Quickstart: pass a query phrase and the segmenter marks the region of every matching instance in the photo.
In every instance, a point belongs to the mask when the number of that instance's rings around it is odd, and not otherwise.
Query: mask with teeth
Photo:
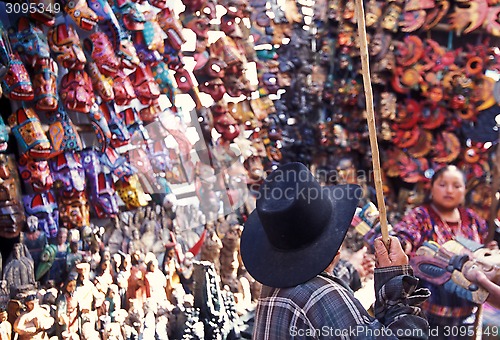
[[[85,192],[78,192],[75,194],[67,195],[64,193],[58,198],[59,216],[60,221],[62,225],[66,228],[71,229],[75,228],[79,229],[85,226],[89,226],[90,222],[90,214],[88,202],[87,197]]]
[[[120,69],[117,74],[113,79],[113,90],[116,104],[122,106],[130,104],[132,100],[136,98],[136,93],[135,95],[134,87],[128,76]]]
[[[150,105],[159,97],[160,93],[160,89],[153,76],[151,69],[149,65],[141,65],[137,67],[135,72],[131,74],[130,78],[133,84],[135,91],[135,93],[141,104],[146,105]]]
[[[111,174],[105,173],[95,150],[88,149],[81,152],[83,167],[84,165],[86,179],[89,184],[89,198],[94,208],[98,218],[108,218],[116,216],[119,212],[116,194],[112,180]]]
[[[50,142],[45,134],[40,121],[35,111],[31,108],[22,109],[22,108],[9,115],[8,122],[12,129],[12,132],[17,141],[20,153],[39,160],[48,159],[51,153],[51,147]]]
[[[84,53],[80,45],[80,39],[76,31],[72,26],[64,24],[60,24],[48,31],[48,39],[49,45],[59,64],[68,69],[77,69],[82,70],[87,61]]]
[[[30,77],[22,61],[17,53],[9,54],[6,63],[2,62],[3,66],[7,69],[6,73],[2,80],[2,86],[4,94],[10,99],[13,100],[29,101],[34,99],[34,95],[33,86],[31,82]]]
[[[18,21],[16,28],[9,28],[9,35],[12,49],[20,53],[23,62],[33,68],[39,59],[50,59],[50,51],[46,36],[42,30],[31,23],[27,17],[21,17]]]
[[[101,32],[93,32],[84,42],[84,47],[87,52],[91,55],[92,60],[96,63],[99,70],[103,75],[112,77],[116,75],[120,66],[120,63],[114,52],[113,46],[108,38],[105,33]]]
[[[144,25],[146,21],[146,19],[141,11],[138,6],[140,6],[136,2],[129,0],[116,0],[117,8],[121,16],[122,21],[123,25],[127,30],[132,31],[141,31],[144,29]]]
[[[34,192],[43,192],[47,191],[51,188],[53,184],[53,180],[47,160],[40,161],[36,161],[26,156],[21,156],[18,161],[18,165],[19,173],[26,186],[30,187]]]
[[[87,31],[91,31],[96,25],[98,21],[98,17],[94,11],[90,9],[85,0],[71,0],[65,5],[64,10],[75,22],[80,28]]]
[[[21,201],[21,192],[19,179],[15,167],[15,161],[13,157],[4,154],[0,154],[0,237],[9,238],[15,238],[20,234],[25,222],[25,216]]]
[[[73,111],[84,113],[88,113],[95,102],[95,96],[93,90],[91,79],[85,71],[75,70],[71,70],[66,74],[64,75],[61,81],[61,88],[66,90],[61,91],[61,99],[67,109]]]

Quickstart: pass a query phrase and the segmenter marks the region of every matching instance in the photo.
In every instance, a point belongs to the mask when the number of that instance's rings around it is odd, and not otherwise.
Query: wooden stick
[[[379,152],[377,138],[373,101],[373,95],[370,76],[369,60],[367,43],[365,17],[363,5],[363,0],[356,0],[356,10],[361,60],[365,97],[366,99],[367,121],[369,132],[370,143],[372,154],[372,161],[374,173],[374,181],[376,193],[378,208],[380,216],[380,224],[382,236],[382,239],[386,246],[389,247],[389,240],[387,218],[386,207],[384,201]]]
[[[494,240],[496,228],[495,220],[497,216],[498,211],[499,199],[497,193],[500,189],[500,135],[498,141],[499,142],[496,146],[496,150],[494,164],[495,164],[492,170],[492,182],[491,186],[492,200],[490,207],[488,221],[489,231],[488,229],[488,234],[485,240],[485,245]]]

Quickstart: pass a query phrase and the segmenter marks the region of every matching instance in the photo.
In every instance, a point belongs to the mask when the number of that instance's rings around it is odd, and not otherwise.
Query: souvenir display
[[[357,239],[367,243],[369,253],[380,230],[377,212],[371,201],[373,181],[354,0],[343,1],[209,0],[181,1],[174,6],[165,0],[30,0],[23,4],[6,3],[2,8],[16,12],[0,19],[0,80],[5,104],[0,119],[0,240],[8,288],[0,281],[0,329],[4,329],[1,310],[10,306],[8,322],[14,327],[16,310],[30,313],[33,291],[48,293],[39,301],[52,307],[56,326],[39,325],[40,336],[67,338],[149,338],[238,338],[248,331],[238,317],[253,311],[260,287],[239,260],[240,235],[267,175],[281,164],[298,161],[306,165],[324,185],[358,183],[366,193],[352,223]],[[365,4],[368,49],[385,198],[390,223],[398,222],[406,211],[423,200],[433,174],[447,164],[456,164],[469,180],[464,205],[487,217],[496,197],[492,191],[498,134],[494,128],[500,97],[498,38],[500,37],[499,1],[396,0],[392,1],[367,0]],[[491,279],[499,280],[497,273],[487,270],[499,265],[488,260],[497,256],[484,248],[467,251],[457,246],[426,244],[413,259],[417,273],[475,303],[483,303],[488,295],[463,276],[472,266],[480,267]],[[33,6],[46,9],[31,13]]]

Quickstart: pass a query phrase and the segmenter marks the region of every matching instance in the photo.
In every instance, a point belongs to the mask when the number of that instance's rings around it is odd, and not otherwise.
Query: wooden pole
[[[383,186],[381,172],[379,152],[377,138],[373,101],[373,94],[370,76],[369,59],[366,32],[365,15],[363,5],[363,0],[356,0],[356,15],[358,28],[360,51],[364,89],[366,101],[366,112],[370,143],[372,154],[372,161],[374,173],[374,181],[376,193],[378,208],[380,216],[380,223],[382,239],[386,246],[389,247],[389,241],[387,215],[383,194]]]
[[[497,194],[500,189],[500,135],[496,146],[496,150],[494,162],[494,166],[492,170],[492,185],[491,183],[492,201],[490,207],[489,215],[488,220],[489,229],[488,234],[485,240],[485,244],[489,243],[494,239],[496,228],[495,220],[497,216],[498,211],[499,199]]]

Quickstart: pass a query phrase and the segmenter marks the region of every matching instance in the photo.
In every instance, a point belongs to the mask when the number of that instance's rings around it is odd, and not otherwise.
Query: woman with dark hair
[[[413,256],[419,247],[428,241],[433,241],[441,245],[459,235],[475,242],[482,243],[487,235],[488,229],[486,222],[473,211],[463,206],[465,195],[465,175],[456,166],[448,165],[436,171],[431,181],[431,188],[429,200],[424,204],[409,211],[393,229],[396,235],[400,239],[407,254]],[[427,316],[431,329],[435,329],[439,325],[441,335],[445,327],[464,325],[469,320],[473,320],[472,316],[475,305],[468,301],[446,291],[443,286],[437,286],[422,280],[424,285],[431,290],[432,295],[422,306]]]

